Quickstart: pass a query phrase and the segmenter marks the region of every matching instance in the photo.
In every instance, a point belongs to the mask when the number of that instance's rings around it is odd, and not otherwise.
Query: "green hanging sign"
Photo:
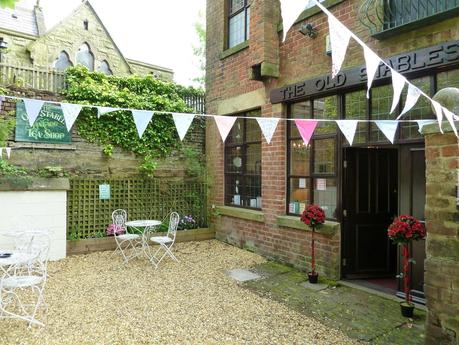
[[[60,106],[52,104],[45,103],[33,127],[30,126],[25,107],[23,102],[17,102],[16,109],[16,127],[15,140],[21,142],[50,143],[63,144],[67,144],[72,142],[71,134],[67,130],[64,117]]]

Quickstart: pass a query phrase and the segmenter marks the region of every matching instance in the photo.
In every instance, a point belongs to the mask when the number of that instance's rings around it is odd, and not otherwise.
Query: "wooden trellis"
[[[71,188],[68,193],[67,214],[67,232],[69,238],[76,239],[100,237],[104,236],[106,227],[111,223],[111,212],[119,207],[128,211],[128,219],[132,220],[139,219],[163,219],[172,211],[176,211],[183,215],[192,215],[197,222],[199,227],[206,227],[206,186],[202,182],[192,181],[166,181],[162,179],[145,179],[141,178],[113,179],[106,180],[102,179],[78,178],[70,180]],[[99,197],[99,188],[100,184],[110,184],[110,199],[102,201]]]

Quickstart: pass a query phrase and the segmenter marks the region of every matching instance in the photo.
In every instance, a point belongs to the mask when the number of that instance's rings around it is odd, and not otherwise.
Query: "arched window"
[[[73,66],[72,62],[70,60],[69,56],[65,51],[61,51],[58,58],[55,60],[54,64],[54,68],[60,71],[64,71],[66,69],[71,66]]]
[[[103,60],[100,65],[98,69],[98,71],[103,73],[107,75],[113,75],[112,70],[110,68],[109,63],[105,60]]]
[[[79,49],[76,55],[76,59],[77,63],[82,65],[86,67],[91,71],[94,71],[94,56],[88,44],[84,43]]]

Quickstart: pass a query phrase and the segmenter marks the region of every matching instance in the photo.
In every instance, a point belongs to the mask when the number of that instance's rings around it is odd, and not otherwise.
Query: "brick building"
[[[121,75],[135,74],[142,75],[151,75],[166,81],[173,81],[173,73],[171,69],[144,62],[126,58],[117,46],[92,6],[89,1],[85,1],[68,16],[48,31],[45,26],[43,12],[38,1],[33,8],[28,7],[27,3],[19,2],[14,9],[0,8],[0,41],[6,42],[8,49],[6,53],[1,54],[3,64],[10,66],[27,68],[63,70],[68,67],[79,63],[85,65],[88,69],[108,74]]]
[[[255,120],[238,119],[224,144],[213,122],[208,126],[206,147],[211,179],[210,205],[214,211],[212,221],[219,239],[304,269],[310,268],[310,230],[299,221],[298,214],[307,203],[318,203],[325,209],[328,220],[319,231],[317,249],[319,273],[335,279],[356,279],[359,283],[401,295],[395,275],[399,272],[399,252],[388,240],[386,230],[395,214],[409,214],[428,221],[429,240],[435,242],[434,231],[451,234],[447,241],[456,249],[439,255],[452,262],[448,272],[459,272],[455,251],[459,248],[457,194],[458,141],[450,132],[439,142],[434,140],[426,155],[425,140],[414,123],[400,124],[393,146],[373,123],[360,122],[352,148],[334,123],[319,123],[309,147],[305,147],[292,121],[280,121],[271,144],[266,143]],[[279,0],[207,0],[207,112],[211,114],[292,118],[358,119],[371,120],[391,119],[392,90],[390,73],[380,65],[369,99],[366,98],[366,73],[362,49],[351,40],[342,71],[335,80],[331,78],[331,53],[328,46],[328,25],[326,16],[316,6],[308,5],[282,42],[282,24]],[[447,87],[459,87],[459,3],[419,1],[408,10],[394,5],[381,9],[377,0],[326,0],[322,2],[342,22],[414,84],[433,97],[438,91]],[[413,266],[413,293],[419,301],[424,300],[424,260],[426,256],[426,241],[413,244],[413,251],[417,264]],[[435,313],[429,315],[430,330],[455,340],[459,327],[453,322],[447,327]],[[434,119],[429,102],[421,99],[403,119]],[[428,195],[426,207],[426,157],[428,168],[439,167],[443,180],[448,180],[448,191],[438,194],[438,184],[433,172],[427,175]],[[443,294],[459,304],[449,282],[445,282]],[[436,258],[427,255],[430,267],[437,267]],[[430,296],[441,294],[436,287],[429,286]],[[397,111],[402,111],[406,95],[405,89]],[[441,210],[445,217],[440,220],[434,216]]]

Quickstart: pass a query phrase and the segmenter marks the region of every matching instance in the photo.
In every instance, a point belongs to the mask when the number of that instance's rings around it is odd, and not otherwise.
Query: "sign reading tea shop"
[[[23,102],[18,102],[16,108],[16,131],[15,140],[23,142],[48,143],[53,143],[64,144],[72,142],[71,133],[68,132],[66,127],[64,117],[60,106],[52,104],[45,103],[36,121],[32,127],[30,126],[24,104]]]

